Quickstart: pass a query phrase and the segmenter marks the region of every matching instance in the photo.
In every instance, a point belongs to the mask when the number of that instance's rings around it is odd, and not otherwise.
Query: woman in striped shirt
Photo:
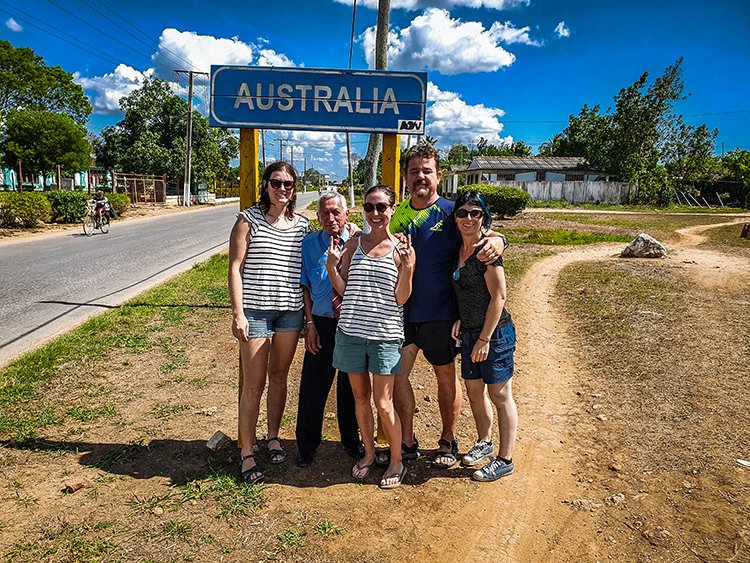
[[[403,305],[411,294],[415,255],[410,239],[401,244],[389,231],[389,223],[394,210],[395,194],[389,186],[373,186],[365,194],[363,207],[366,219],[371,228],[370,233],[349,240],[341,251],[337,249],[332,239],[326,266],[333,287],[343,298],[335,343],[333,364],[338,370],[348,372],[356,404],[356,415],[366,454],[352,469],[352,476],[359,480],[366,477],[375,461],[374,421],[369,399],[372,393],[386,435],[391,446],[390,463],[380,483],[381,488],[391,489],[400,485],[406,472],[401,455],[401,431],[400,422],[393,405],[393,391],[395,375],[399,373],[401,361],[400,351],[403,340]],[[372,388],[369,375],[373,373]]]
[[[261,184],[259,203],[239,213],[230,237],[229,262],[229,289],[233,315],[232,334],[239,340],[242,363],[242,387],[239,403],[239,439],[241,450],[241,474],[245,481],[253,482],[262,480],[264,476],[253,456],[261,397],[268,379],[267,406],[267,448],[271,464],[282,463],[288,458],[277,437],[287,397],[287,377],[303,323],[303,305],[300,281],[302,240],[310,230],[309,220],[294,212],[298,175],[289,163],[278,161],[266,167]]]

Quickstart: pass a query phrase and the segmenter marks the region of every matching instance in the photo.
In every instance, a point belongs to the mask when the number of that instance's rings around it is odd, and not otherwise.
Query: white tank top
[[[403,307],[396,303],[395,290],[398,277],[398,269],[394,260],[394,248],[384,256],[377,258],[371,257],[364,253],[359,240],[352,258],[338,324],[338,328],[347,335],[373,340],[390,340],[403,339]]]

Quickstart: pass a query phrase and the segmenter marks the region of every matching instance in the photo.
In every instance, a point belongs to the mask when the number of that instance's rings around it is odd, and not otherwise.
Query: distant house
[[[451,196],[456,193],[459,185],[483,184],[508,186],[521,188],[529,194],[533,200],[547,201],[554,200],[564,200],[574,203],[588,203],[599,202],[622,203],[627,201],[630,189],[628,184],[610,181],[602,172],[591,165],[583,157],[560,157],[480,156],[472,159],[471,163],[464,168],[444,172],[441,188],[443,196]]]
[[[595,169],[583,157],[558,157],[480,156],[474,158],[463,173],[468,184],[483,183],[495,183],[499,181],[596,181],[601,179],[601,172]]]

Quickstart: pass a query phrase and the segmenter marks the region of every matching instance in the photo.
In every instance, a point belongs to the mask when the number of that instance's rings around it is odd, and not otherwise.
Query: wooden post
[[[400,138],[398,134],[383,134],[382,165],[382,184],[391,186],[394,190],[396,194],[396,201],[397,203],[402,199],[400,175]]]
[[[259,137],[257,129],[240,129],[240,211],[250,207],[256,203],[258,199],[258,187],[260,180],[258,173]],[[243,384],[243,370],[241,354],[239,358],[238,404],[242,392]],[[238,419],[238,447],[241,440]]]
[[[257,129],[240,129],[240,209],[242,210],[250,207],[257,202],[258,198],[257,188],[260,182],[258,175],[259,138]]]

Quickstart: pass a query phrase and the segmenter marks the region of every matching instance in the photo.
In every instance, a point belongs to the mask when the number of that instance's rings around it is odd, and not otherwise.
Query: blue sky
[[[745,0],[714,2],[691,0],[606,2],[587,0],[391,0],[390,70],[426,70],[429,74],[427,133],[438,138],[441,149],[458,142],[470,145],[484,137],[495,143],[520,139],[535,148],[565,127],[569,114],[577,114],[583,104],[611,106],[613,96],[647,70],[653,79],[682,56],[687,99],[676,106],[687,123],[719,129],[715,151],[750,148],[750,3]],[[176,67],[208,71],[210,64],[301,66],[312,68],[348,68],[353,0],[287,0],[276,3],[183,0],[180,4],[139,0],[0,0],[0,37],[17,46],[29,46],[50,65],[58,65],[75,74],[96,108],[88,127],[95,132],[120,119],[117,101],[153,74],[174,83],[176,92],[186,94],[185,79],[172,72]],[[346,171],[343,134],[273,131],[266,135],[268,161],[279,156],[279,137],[286,140],[284,146],[295,146],[294,165],[307,164],[340,179]],[[378,0],[358,0],[352,68],[362,69],[370,67]],[[362,156],[366,149],[366,137],[357,135],[352,140],[353,150]],[[200,100],[209,98],[207,86],[197,87],[198,109],[206,111]]]

